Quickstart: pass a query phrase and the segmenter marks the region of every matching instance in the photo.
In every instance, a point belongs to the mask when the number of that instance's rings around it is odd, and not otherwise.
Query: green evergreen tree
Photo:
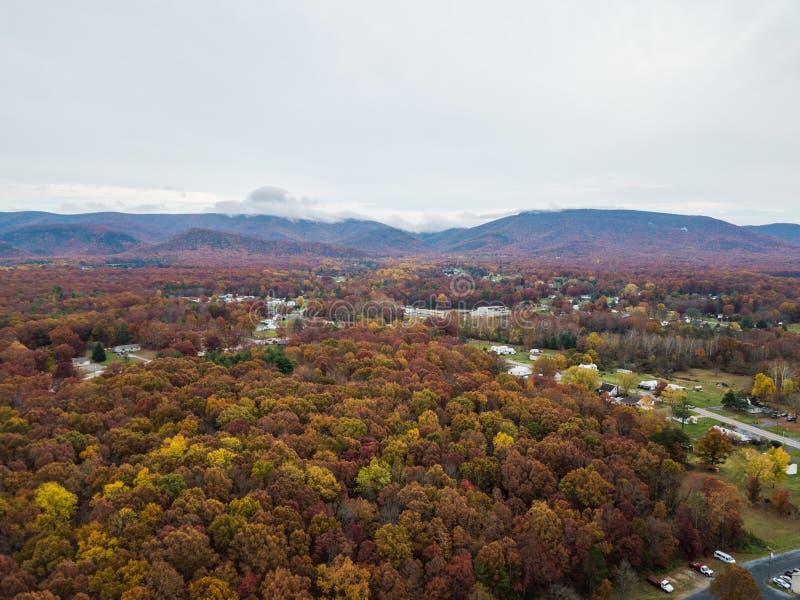
[[[101,342],[96,343],[92,352],[91,359],[94,363],[100,363],[105,362],[106,358],[107,358],[105,350]]]

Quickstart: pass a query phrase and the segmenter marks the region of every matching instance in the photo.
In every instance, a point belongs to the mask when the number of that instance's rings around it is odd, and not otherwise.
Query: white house
[[[668,389],[682,391],[686,391],[686,388],[677,384],[669,383],[671,384],[667,384],[666,388]]]
[[[639,388],[644,389],[651,391],[654,391],[658,385],[658,380],[643,380],[638,385]]]
[[[582,363],[578,365],[578,368],[588,369],[596,371],[598,371],[598,368],[596,364],[588,363],[590,364],[584,364]]]
[[[754,439],[750,436],[741,432],[731,429],[716,425],[715,425],[710,428],[715,429],[739,442],[750,442]]]
[[[115,346],[111,349],[115,354],[122,355],[127,354],[132,352],[136,352],[141,350],[141,346],[138,344],[129,344],[125,345],[121,345]]]
[[[272,319],[263,319],[260,323],[256,328],[257,331],[262,331],[273,330],[277,328],[276,320]]]
[[[530,350],[529,355],[530,360],[534,361],[544,354],[542,352],[539,348],[535,348]]]
[[[511,347],[503,345],[498,346],[490,346],[490,352],[494,352],[499,355],[509,355],[516,354],[516,350]]]
[[[508,373],[516,377],[529,377],[532,373],[531,368],[527,366],[523,365],[518,365],[508,370]]]
[[[619,387],[611,383],[605,382],[601,382],[600,386],[598,390],[599,393],[606,393],[612,397],[616,397],[619,393]]]
[[[474,317],[499,316],[504,315],[508,315],[511,311],[507,307],[503,306],[480,306],[471,311],[470,315]]]

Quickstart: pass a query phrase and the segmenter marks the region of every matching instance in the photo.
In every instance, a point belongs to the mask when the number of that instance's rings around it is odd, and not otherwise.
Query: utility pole
[[[771,548],[767,546],[767,548],[770,552],[770,556],[768,566],[768,582],[771,582],[772,578],[771,573],[771,563],[774,553],[774,552]]]

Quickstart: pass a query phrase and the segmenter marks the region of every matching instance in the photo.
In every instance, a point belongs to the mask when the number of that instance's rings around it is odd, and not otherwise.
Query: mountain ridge
[[[180,261],[188,258],[216,260],[220,257],[246,259],[255,259],[272,256],[287,257],[308,256],[338,258],[361,258],[367,256],[364,252],[353,248],[317,242],[301,242],[281,240],[267,240],[226,232],[197,228],[193,228],[160,243],[140,247],[118,255],[122,259],[161,259],[169,261]]]
[[[800,244],[800,224],[792,223],[773,223],[769,224],[752,226],[743,226],[747,230],[781,239],[787,241]]]
[[[375,221],[348,219],[334,223],[263,215],[169,214],[86,213],[74,216],[42,212],[0,213],[0,239],[23,253],[43,256],[46,249],[58,248],[63,255],[165,256],[200,258],[213,252],[216,258],[269,255],[346,257],[453,256],[486,257],[532,257],[549,260],[642,262],[647,259],[689,264],[712,263],[731,265],[739,262],[796,266],[800,259],[800,241],[791,237],[800,225],[740,226],[707,216],[628,210],[570,209],[559,211],[526,211],[468,228],[453,228],[431,233],[412,233]]]

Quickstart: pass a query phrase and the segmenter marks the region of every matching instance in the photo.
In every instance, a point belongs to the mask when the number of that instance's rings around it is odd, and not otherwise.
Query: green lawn
[[[510,355],[503,357],[513,361],[526,364],[530,364],[534,361],[530,361],[530,348],[524,346],[484,340],[471,339],[466,342],[469,345],[477,347],[488,352],[491,346],[502,345],[510,346],[516,349],[517,353],[513,355]],[[553,356],[560,352],[549,350],[543,352],[544,355]]]
[[[108,348],[105,352],[106,356],[106,360],[100,363],[90,363],[93,364],[99,364],[105,366],[109,365],[116,362],[119,362],[123,359]],[[91,351],[87,351],[86,356],[91,359]]]
[[[736,411],[723,408],[713,408],[712,411],[717,414],[735,419],[743,423],[755,425],[760,425],[760,420],[756,417],[748,414],[744,412]]]
[[[277,332],[273,328],[268,330],[260,331],[253,331],[253,338],[260,339],[267,339],[277,337]]]
[[[747,389],[752,385],[752,379],[748,376],[744,376],[720,372],[715,374],[713,370],[703,369],[691,369],[687,371],[677,372],[666,381],[686,387],[689,401],[694,405],[705,408],[720,405],[722,397],[729,388],[723,387],[717,387],[717,382],[727,384],[732,390]],[[601,380],[614,384],[618,384],[619,374],[614,370],[601,372]],[[641,380],[661,379],[651,374],[638,374]],[[694,387],[699,385],[703,387],[702,391],[694,391]]]
[[[705,435],[710,427],[719,423],[709,418],[697,418],[697,424],[687,423],[684,428],[684,431],[693,441]],[[675,427],[680,427],[680,423],[675,423]]]
[[[795,323],[793,324],[789,324],[788,326],[788,330],[795,333],[800,333],[800,323]]]
[[[798,436],[796,430],[789,429],[781,424],[777,426],[772,426],[763,428],[767,431],[790,438],[797,438]]]
[[[800,547],[800,521],[793,519],[781,517],[766,507],[753,507],[746,503],[742,511],[745,528],[776,552],[786,551]],[[746,498],[745,491],[745,484],[747,477],[744,471],[745,463],[741,451],[736,451],[721,467],[717,476],[727,482],[736,484],[739,489],[743,499]],[[783,487],[789,491],[792,503],[796,504],[800,502],[800,475],[788,476],[775,487]],[[737,553],[737,558],[744,560],[764,555],[766,551],[762,548],[754,548],[751,552]],[[797,462],[800,457],[800,451],[791,450],[790,454],[792,463]],[[768,484],[764,486],[763,496],[769,498],[773,491],[773,487]]]
[[[675,373],[670,381],[686,387],[690,401],[697,406],[703,407],[716,406],[720,405],[722,397],[728,389],[739,390],[749,390],[752,385],[752,377],[721,372],[716,373],[710,369],[690,369]],[[702,390],[697,392],[692,389],[698,385],[702,386]],[[723,383],[729,386],[728,388],[722,386],[718,388],[717,383]]]
[[[94,364],[99,364],[103,366],[107,366],[119,362],[124,362],[127,360],[128,363],[140,363],[142,361],[134,357],[129,357],[119,356],[110,349],[106,349],[106,360],[101,363],[91,363]],[[156,356],[157,352],[152,350],[142,350],[134,353],[136,356],[151,360]],[[91,350],[85,355],[91,359]]]

